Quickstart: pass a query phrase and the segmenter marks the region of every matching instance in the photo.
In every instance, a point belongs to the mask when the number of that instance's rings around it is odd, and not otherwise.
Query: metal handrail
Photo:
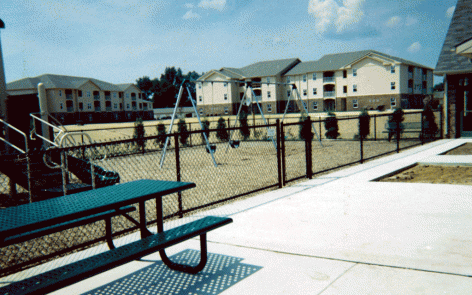
[[[28,151],[28,142],[27,135],[22,131],[4,121],[5,120],[0,119],[0,122],[11,129],[14,130],[22,135],[25,139],[25,150],[23,150],[20,148],[14,145],[2,137],[0,135],[0,139],[8,145],[24,154]]]

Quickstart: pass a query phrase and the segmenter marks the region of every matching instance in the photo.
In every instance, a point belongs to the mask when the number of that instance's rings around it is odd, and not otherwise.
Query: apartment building
[[[289,98],[294,95],[299,95],[304,102],[309,112],[340,111],[352,111],[365,109],[376,109],[381,110],[399,107],[408,108],[422,108],[425,97],[432,94],[433,88],[433,69],[419,64],[372,50],[361,51],[326,55],[317,61],[302,62],[298,59],[293,59],[282,68],[281,64],[287,60],[271,61],[256,63],[244,68],[238,69],[223,68],[218,71],[211,71],[199,79],[199,84],[197,88],[197,102],[202,113],[219,115],[227,113],[225,107],[230,114],[246,89],[246,82],[251,82],[257,99],[262,103],[264,113],[282,113]],[[273,69],[280,69],[280,72],[263,72],[270,64]],[[210,84],[208,80],[224,81],[223,85]],[[292,103],[288,111],[295,112],[300,110]],[[245,69],[249,67],[254,70],[249,74],[245,74]],[[263,84],[266,82],[277,82],[282,84]],[[237,73],[240,75],[231,75],[227,73]],[[294,84],[297,90],[292,90]],[[231,84],[232,88],[225,87]]]
[[[264,113],[276,113],[283,112],[283,101],[282,101],[284,86],[276,83],[283,83],[284,75],[295,66],[301,62],[298,58],[258,62],[242,68],[222,68],[219,70],[211,70],[197,80],[196,93],[198,110],[200,115],[211,116],[227,115],[236,114],[239,108],[241,100],[245,95],[254,102],[259,102]],[[251,107],[258,113],[257,105],[253,103]]]
[[[11,82],[7,84],[7,92],[9,99],[19,98],[26,95],[37,95],[38,91],[37,86],[39,83],[43,83],[45,87],[49,113],[63,124],[73,124],[77,122],[89,123],[98,122],[134,121],[139,117],[146,119],[153,119],[152,102],[148,101],[140,90],[133,84],[114,84],[91,78],[47,74],[39,76],[26,78]]]

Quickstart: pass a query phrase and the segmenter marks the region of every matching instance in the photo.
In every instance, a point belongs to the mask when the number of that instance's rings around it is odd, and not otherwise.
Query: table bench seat
[[[232,222],[232,218],[209,216],[166,231],[152,235],[137,241],[82,260],[44,273],[22,281],[10,284],[0,289],[0,294],[4,295],[23,294],[42,294],[51,292],[106,271],[110,269],[150,254],[159,251],[164,263],[173,269],[193,273],[200,271],[205,266],[207,257],[206,240],[206,232],[228,224]],[[165,254],[164,249],[194,237],[200,235],[201,251],[201,262],[195,267],[177,264],[170,262]]]

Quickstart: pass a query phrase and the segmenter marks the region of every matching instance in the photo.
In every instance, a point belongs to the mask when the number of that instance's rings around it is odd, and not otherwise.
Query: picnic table
[[[172,269],[195,274],[204,268],[207,259],[206,232],[222,226],[232,222],[231,218],[208,216],[166,231],[163,227],[162,198],[163,196],[196,187],[195,183],[185,182],[150,180],[139,180],[33,203],[7,208],[0,211],[0,248],[62,230],[101,220],[106,220],[106,239],[110,250],[19,282],[13,283],[0,289],[0,294],[27,294],[51,292],[84,279],[152,253],[158,251],[164,263]],[[115,248],[112,239],[112,230],[111,217],[118,215],[124,215],[129,219],[133,219],[127,214],[135,209],[132,204],[139,204],[139,219],[133,222],[139,226],[141,239],[135,242]],[[187,240],[200,235],[201,255],[200,263],[196,266],[181,265],[173,262],[166,255],[165,248]],[[145,202],[151,199],[156,199],[157,235],[147,229]]]

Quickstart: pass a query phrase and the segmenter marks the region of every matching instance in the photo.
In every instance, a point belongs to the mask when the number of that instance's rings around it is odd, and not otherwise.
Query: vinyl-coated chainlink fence
[[[26,154],[16,153],[4,153],[0,155],[0,199],[2,207],[15,206],[32,201],[38,201],[95,188],[142,179],[195,182],[197,188],[167,196],[163,200],[164,220],[174,220],[213,208],[243,197],[249,197],[259,192],[280,188],[291,182],[301,179],[311,178],[315,175],[358,163],[440,138],[442,133],[442,116],[440,112],[435,113],[437,133],[425,128],[424,117],[421,112],[406,113],[400,127],[394,130],[388,129],[390,115],[370,116],[369,132],[367,138],[360,138],[358,128],[359,118],[341,118],[337,120],[338,136],[334,140],[326,128],[326,120],[307,120],[303,122],[282,123],[277,120],[268,125],[215,129],[215,124],[205,131],[188,128],[189,132],[164,135],[155,133],[151,136],[51,149],[44,151],[30,151]],[[0,248],[0,277],[48,260],[104,242],[105,228],[103,220],[74,228],[6,247]],[[137,225],[123,216],[113,217],[114,236],[124,236],[137,231]],[[150,224],[155,223],[155,201],[148,201],[146,216]],[[203,132],[207,132],[209,146],[205,144]],[[139,221],[137,211],[128,214]],[[306,129],[314,133],[311,141]],[[229,212],[219,211],[223,216]],[[167,149],[165,143],[168,139]]]

